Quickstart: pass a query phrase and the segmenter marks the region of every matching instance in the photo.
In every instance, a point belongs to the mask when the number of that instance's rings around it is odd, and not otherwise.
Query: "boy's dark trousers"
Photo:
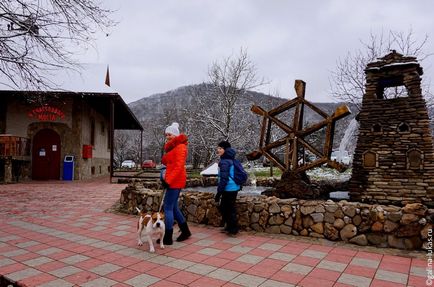
[[[232,234],[236,234],[239,230],[237,221],[236,202],[238,191],[223,191],[220,206],[220,212],[222,216],[223,220],[226,224],[226,231]]]

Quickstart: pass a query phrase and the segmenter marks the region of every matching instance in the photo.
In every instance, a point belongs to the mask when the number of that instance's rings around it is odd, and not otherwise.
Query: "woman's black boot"
[[[175,240],[179,242],[186,240],[191,236],[191,233],[188,227],[187,222],[180,224],[179,225],[181,231],[181,235]]]
[[[165,232],[163,240],[163,244],[166,245],[173,245],[173,238],[172,240],[173,233],[173,229],[166,229]]]

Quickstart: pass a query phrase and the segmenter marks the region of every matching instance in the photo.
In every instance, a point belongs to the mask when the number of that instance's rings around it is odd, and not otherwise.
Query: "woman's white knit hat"
[[[171,134],[177,136],[180,134],[179,129],[179,124],[175,122],[173,123],[165,129],[165,133],[167,134]]]

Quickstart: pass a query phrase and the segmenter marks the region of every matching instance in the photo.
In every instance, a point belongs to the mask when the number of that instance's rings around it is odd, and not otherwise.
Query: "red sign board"
[[[40,121],[54,121],[58,119],[62,119],[62,121],[65,117],[64,113],[58,108],[51,106],[41,106],[43,107],[38,107],[33,109],[28,113],[28,117],[30,118],[34,118]]]

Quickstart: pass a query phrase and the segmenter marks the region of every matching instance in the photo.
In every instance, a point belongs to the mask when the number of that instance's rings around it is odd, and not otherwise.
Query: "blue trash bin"
[[[73,180],[74,176],[74,156],[72,155],[65,155],[64,159],[63,168],[63,180]]]

